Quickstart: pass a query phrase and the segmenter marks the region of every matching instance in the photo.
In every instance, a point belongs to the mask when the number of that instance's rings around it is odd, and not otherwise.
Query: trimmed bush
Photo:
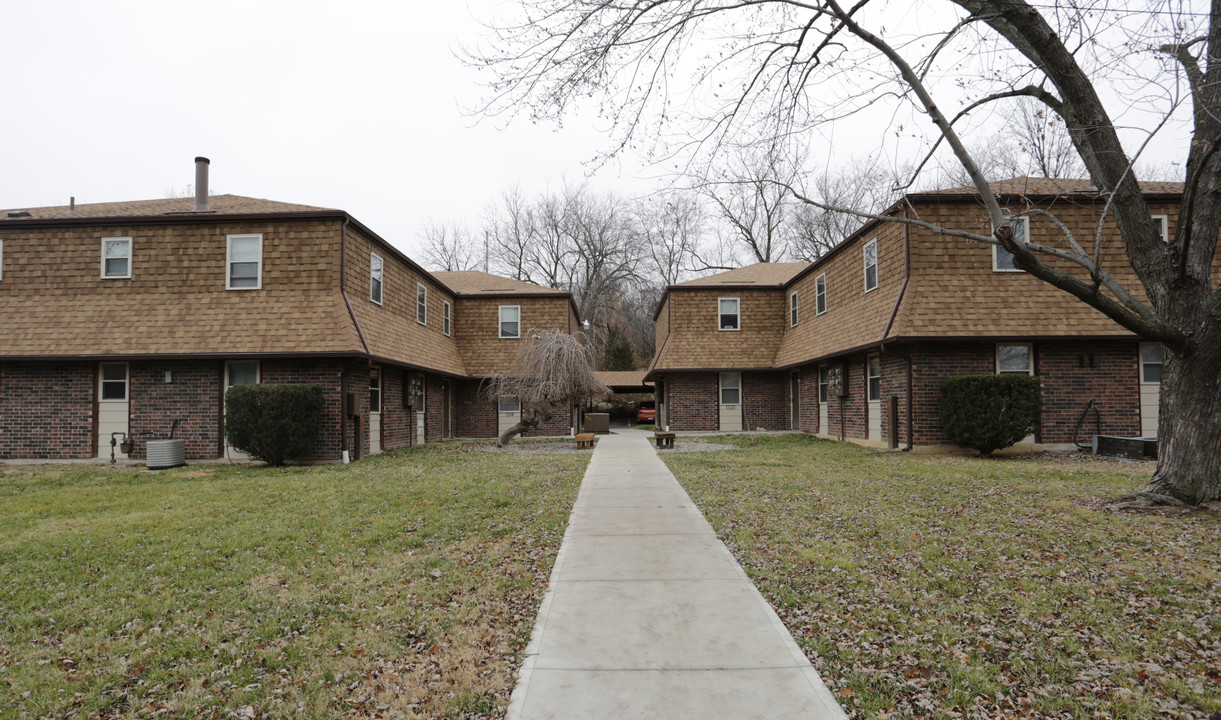
[[[323,394],[320,386],[308,384],[256,384],[231,387],[225,395],[225,428],[228,441],[233,447],[273,466],[283,466],[286,460],[308,456],[312,451],[320,429],[320,417],[323,405]]]
[[[1038,378],[1025,375],[962,375],[945,379],[940,385],[939,412],[943,428],[950,442],[956,445],[977,450],[983,458],[997,450],[1011,446],[1035,431],[1041,415],[1042,407],[1041,385]]]

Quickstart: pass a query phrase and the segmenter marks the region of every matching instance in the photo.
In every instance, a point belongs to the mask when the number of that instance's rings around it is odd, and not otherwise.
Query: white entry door
[[[260,380],[260,366],[258,360],[249,360],[247,361],[229,361],[225,363],[225,385],[226,393],[229,388],[240,385],[258,384]],[[244,460],[251,459],[249,455],[232,447],[226,437],[225,448],[225,457],[235,460]],[[225,410],[222,402],[221,412],[223,417]]]
[[[868,440],[882,440],[881,425],[881,413],[880,360],[879,356],[869,356],[867,360],[867,436]]]
[[[818,371],[818,397],[819,419],[818,433],[826,435],[830,434],[829,425],[829,368],[827,365],[820,365]]]
[[[1141,437],[1156,438],[1158,430],[1160,395],[1160,387],[1164,358],[1164,348],[1159,343],[1141,343],[1140,348],[1140,403]]]
[[[735,372],[720,373],[720,431],[734,432],[743,430],[742,401],[741,372]]]
[[[382,419],[381,404],[381,377],[379,368],[371,368],[369,382],[369,424],[370,454],[377,454],[382,452],[381,441],[381,423]]]
[[[111,451],[110,443],[113,433],[123,433],[115,436],[114,457],[118,460],[127,459],[127,455],[121,452],[118,443],[124,440],[129,429],[129,363],[101,363],[99,367],[99,381],[97,411],[98,425],[98,458],[109,459]]]
[[[502,434],[508,429],[517,424],[521,419],[521,404],[519,400],[515,398],[509,398],[507,399],[501,399],[498,403],[498,435]]]

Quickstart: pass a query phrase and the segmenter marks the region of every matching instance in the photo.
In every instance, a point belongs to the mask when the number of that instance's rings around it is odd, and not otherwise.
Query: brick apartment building
[[[530,328],[575,331],[580,323],[570,294],[478,272],[429,273],[344,211],[229,195],[207,196],[205,159],[197,160],[198,197],[0,211],[0,435],[0,459],[110,457],[112,437],[130,436],[135,444],[131,457],[144,458],[146,440],[167,438],[176,420],[175,436],[185,440],[188,459],[237,456],[224,440],[224,392],[229,386],[257,382],[309,382],[323,387],[325,407],[314,456],[337,460],[346,449],[356,456],[452,437],[493,437],[499,425],[515,423],[521,407],[506,402],[498,405],[479,394],[483,377],[506,370]],[[577,413],[571,407],[557,412],[542,434],[568,434]]]
[[[1045,407],[1038,432],[1021,445],[1068,446],[1095,433],[1156,437],[1162,347],[1145,342],[1089,306],[1015,268],[1007,251],[991,245],[945,236],[914,226],[873,220],[814,263],[763,263],[669,286],[655,314],[657,351],[646,376],[656,384],[660,423],[674,430],[792,429],[878,447],[933,448],[946,444],[937,409],[940,381],[949,376],[968,373],[1024,373],[1041,378]],[[1103,204],[1087,181],[1014,178],[992,186],[1004,207],[1015,216],[1035,207],[1052,212],[1079,237],[1094,238]],[[988,234],[989,219],[973,187],[910,194],[888,211],[952,228]],[[1142,186],[1166,238],[1176,225],[1182,186],[1176,183],[1147,183]],[[1140,291],[1115,227],[1109,222],[1103,225],[1103,255],[1106,268],[1130,289]],[[1040,214],[1018,217],[1015,227],[1034,241],[1063,245],[1061,230]]]

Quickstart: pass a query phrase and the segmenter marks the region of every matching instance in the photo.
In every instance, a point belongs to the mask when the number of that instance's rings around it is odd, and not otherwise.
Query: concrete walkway
[[[793,639],[641,433],[601,436],[584,478],[508,711],[508,720],[653,718],[702,720],[731,719],[844,718],[843,713]]]

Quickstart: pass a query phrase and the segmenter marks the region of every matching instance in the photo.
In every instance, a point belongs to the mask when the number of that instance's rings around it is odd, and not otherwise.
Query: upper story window
[[[1159,343],[1141,343],[1140,348],[1140,382],[1145,383],[1160,383],[1162,378],[1164,359],[1164,347]]]
[[[865,293],[877,288],[878,282],[877,251],[877,238],[875,237],[865,244],[863,251],[864,277]]]
[[[820,315],[825,313],[827,309],[827,293],[826,274],[822,273],[815,279],[816,305],[816,315]]]
[[[370,299],[381,306],[383,299],[383,276],[384,268],[383,259],[375,253],[371,253],[371,274]]]
[[[1012,374],[1033,375],[1033,353],[1031,344],[998,344],[996,358],[998,374]]]
[[[228,235],[226,289],[260,289],[262,274],[262,234],[249,234],[247,235]]]
[[[3,253],[4,243],[3,239],[0,239],[0,280],[4,279],[3,278]]]
[[[451,335],[452,311],[452,307],[449,301],[443,301],[443,333],[447,336]]]
[[[799,319],[798,291],[793,291],[790,295],[790,326],[793,327],[797,326]]]
[[[416,318],[418,323],[425,325],[427,320],[427,288],[421,283],[417,283],[417,307]]]
[[[735,331],[740,329],[740,298],[719,298],[718,302],[719,306],[719,330],[723,331],[728,330]]]
[[[1013,254],[999,245],[993,245],[993,271],[998,272],[1024,272],[1016,264]],[[1029,217],[1020,217],[1011,219],[1010,224],[1014,229],[1014,239],[1018,242],[1025,242],[1029,237]]]
[[[503,306],[499,306],[499,338],[520,338],[520,306],[514,305],[510,306],[507,305]]]
[[[111,278],[131,278],[131,267],[132,237],[108,237],[101,240],[101,275],[102,279]]]
[[[1153,215],[1151,216],[1155,224],[1159,229],[1160,235],[1163,241],[1168,243],[1170,239],[1168,224],[1168,215],[1163,214],[1161,215]]]
[[[100,368],[100,378],[99,399],[105,401],[115,400],[119,401],[128,400],[128,363],[101,363]]]

